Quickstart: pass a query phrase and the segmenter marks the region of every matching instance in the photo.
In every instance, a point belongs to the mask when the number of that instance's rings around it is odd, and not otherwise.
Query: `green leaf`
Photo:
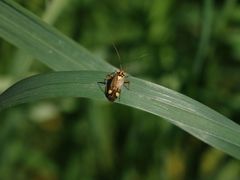
[[[2,109],[19,104],[46,98],[67,97],[85,97],[95,99],[106,100],[102,91],[97,82],[102,81],[107,73],[103,72],[97,72],[100,70],[112,72],[113,67],[105,62],[95,57],[85,49],[71,40],[64,36],[53,28],[44,23],[38,18],[19,6],[12,2],[6,1],[0,1],[0,36],[22,49],[26,51],[51,68],[55,70],[62,70],[66,71],[75,70],[99,70],[97,71],[59,72],[39,75],[28,78],[17,83],[0,95],[0,109]],[[211,145],[239,159],[240,159],[240,139],[238,138],[240,133],[240,126],[213,110],[188,97],[176,92],[150,82],[134,78],[130,76],[131,85],[129,90],[124,89],[122,93],[121,100],[116,102],[126,105],[151,113],[164,118],[198,138]]]
[[[4,0],[6,1],[0,1],[0,37],[10,42],[15,45],[19,48],[31,54],[31,55],[51,68],[55,70],[96,70],[103,69],[110,72],[114,69],[111,65],[94,56],[88,51],[80,45],[65,36],[52,27],[48,25],[42,21],[37,17],[20,6],[13,2]]]
[[[207,143],[239,159],[240,159],[240,141],[239,137],[240,130],[240,126],[204,105],[192,99],[174,91],[152,83],[132,77],[128,77],[131,83],[130,90],[124,88],[121,96],[121,100],[115,102],[136,108],[156,115],[165,118],[172,123]],[[106,72],[90,71],[81,71],[77,72],[58,72],[33,76],[17,83],[6,91],[0,96],[0,110],[17,104],[34,101],[45,98],[70,97],[86,97],[92,99],[104,100],[107,101],[104,96],[103,89],[99,83],[103,80],[107,73]]]

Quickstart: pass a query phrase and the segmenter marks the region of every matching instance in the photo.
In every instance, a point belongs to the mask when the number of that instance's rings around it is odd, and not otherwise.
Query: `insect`
[[[112,102],[113,102],[118,98],[120,98],[121,90],[122,86],[126,84],[128,84],[128,87],[130,82],[126,79],[127,76],[125,72],[121,69],[120,69],[115,72],[108,75],[107,76],[105,80],[105,95],[108,100]],[[126,85],[125,87],[128,89],[129,89]]]
[[[105,82],[99,82],[105,84],[105,89],[104,93],[106,97],[109,101],[114,102],[118,97],[120,100],[121,89],[123,85],[128,89],[129,89],[129,84],[130,82],[125,78],[127,78],[127,74],[126,73],[122,68],[121,63],[120,65],[120,69],[119,69],[116,71],[107,75],[104,81]],[[118,57],[120,61],[120,56],[114,44],[113,45],[115,50],[118,56]],[[127,84],[128,86],[125,85]]]

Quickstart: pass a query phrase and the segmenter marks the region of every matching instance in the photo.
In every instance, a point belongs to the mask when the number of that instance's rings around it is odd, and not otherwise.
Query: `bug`
[[[105,92],[104,92],[106,97],[109,101],[113,102],[118,98],[120,98],[121,90],[122,86],[126,84],[128,84],[128,87],[130,82],[126,79],[127,76],[124,70],[120,69],[115,72],[107,75],[107,76],[105,80]],[[126,85],[125,87],[128,89],[129,89]]]
[[[99,82],[105,84],[105,89],[104,93],[106,97],[109,101],[113,102],[117,99],[119,98],[120,100],[120,97],[122,86],[124,86],[128,89],[129,89],[129,85],[130,81],[127,80],[127,75],[125,71],[122,68],[121,63],[120,65],[120,69],[119,69],[116,71],[107,75],[104,81],[105,82]],[[115,45],[113,44],[115,50],[118,56],[120,62],[120,56]],[[127,84],[128,86],[125,85]]]

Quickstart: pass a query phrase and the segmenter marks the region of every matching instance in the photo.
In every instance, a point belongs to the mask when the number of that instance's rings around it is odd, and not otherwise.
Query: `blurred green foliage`
[[[89,100],[68,98],[21,105],[1,112],[0,131],[0,179],[116,179],[131,180],[146,179],[150,180],[165,179],[238,179],[240,175],[240,166],[238,161],[196,139],[183,131],[156,117],[147,113],[110,103],[93,102]],[[123,66],[129,74],[147,79],[178,91],[191,97],[209,106],[238,123],[240,118],[240,3],[235,0],[215,1],[211,0],[197,1],[152,0],[148,1],[142,0],[103,1],[89,0],[54,0],[50,1],[38,0],[27,1],[23,0],[16,1],[42,18],[46,21],[96,54],[118,67],[119,63],[112,44],[116,44],[121,56]],[[1,39],[0,44],[0,88],[1,92],[15,81],[31,74],[49,71],[47,67],[35,61],[26,54]]]

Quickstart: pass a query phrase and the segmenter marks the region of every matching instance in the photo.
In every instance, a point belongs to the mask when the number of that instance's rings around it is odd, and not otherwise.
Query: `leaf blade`
[[[124,89],[121,96],[121,101],[115,101],[118,103],[136,108],[164,118],[173,124],[183,129],[196,137],[218,149],[219,149],[239,159],[240,159],[240,140],[238,136],[240,132],[240,126],[215,111],[200,103],[188,97],[176,92],[158,85],[133,77],[129,77],[131,84],[130,90]],[[62,97],[83,97],[100,100],[106,100],[97,82],[102,81],[106,74],[105,72],[91,71],[80,71],[76,72],[57,72],[39,75],[28,78],[17,83],[6,91],[0,96],[0,110],[13,105],[37,100],[45,98]]]
[[[36,16],[15,3],[11,1],[0,1],[0,36],[4,39],[10,42],[19,48],[24,50],[54,70],[70,71],[73,70],[96,70],[103,69],[107,71],[111,71],[114,69],[111,65],[100,59],[94,56],[88,51],[80,45],[68,38],[52,27],[48,25],[42,21]]]

